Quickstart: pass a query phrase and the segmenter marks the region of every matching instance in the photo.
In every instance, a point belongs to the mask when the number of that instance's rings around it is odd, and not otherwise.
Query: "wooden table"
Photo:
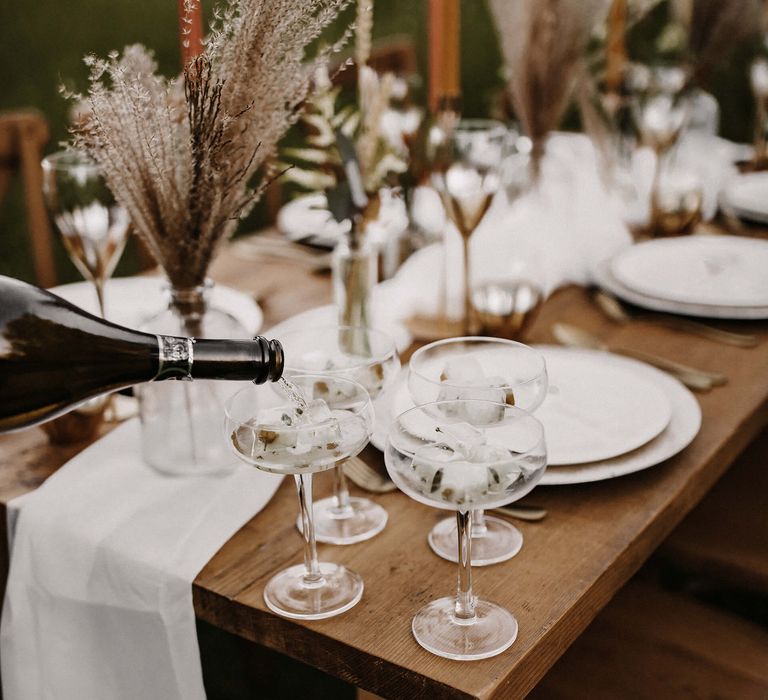
[[[411,636],[410,620],[419,607],[434,598],[454,592],[457,567],[432,555],[425,537],[442,512],[420,505],[398,492],[375,498],[389,511],[390,521],[384,532],[367,542],[345,547],[319,546],[320,558],[343,563],[363,575],[366,587],[362,601],[348,613],[328,620],[304,623],[283,619],[266,610],[262,597],[263,585],[278,570],[302,560],[302,542],[295,529],[296,499],[293,483],[287,479],[267,507],[222,547],[194,581],[194,604],[198,617],[223,629],[300,660],[359,687],[389,698],[522,698],[766,424],[768,387],[768,323],[721,324],[757,333],[763,342],[755,349],[733,348],[637,323],[617,327],[604,319],[583,290],[572,286],[556,293],[547,301],[531,333],[530,342],[552,342],[549,328],[555,320],[566,320],[600,334],[610,342],[652,351],[704,368],[726,371],[731,381],[725,386],[699,396],[704,416],[701,433],[683,453],[661,465],[630,476],[583,486],[538,488],[527,500],[546,507],[551,514],[542,523],[518,523],[526,541],[521,553],[508,562],[474,570],[475,592],[507,607],[519,618],[520,636],[507,652],[488,660],[462,664],[437,657],[420,648]],[[307,308],[330,301],[330,285],[327,276],[308,275],[303,269],[285,262],[244,260],[225,250],[213,269],[215,280],[255,293],[264,306],[267,326]],[[59,449],[48,446],[40,429],[0,438],[0,505],[35,486],[85,445]],[[316,478],[316,496],[328,492],[330,477]]]

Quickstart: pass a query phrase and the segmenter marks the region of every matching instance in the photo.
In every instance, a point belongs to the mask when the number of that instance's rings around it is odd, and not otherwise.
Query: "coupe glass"
[[[104,288],[106,281],[111,275],[125,247],[129,226],[129,219],[125,210],[116,203],[97,166],[83,154],[76,151],[62,151],[46,157],[42,161],[44,197],[51,217],[62,238],[64,246],[74,264],[85,278],[94,284],[102,317],[105,317]]]
[[[409,362],[408,385],[411,397],[417,405],[441,400],[468,399],[501,401],[529,412],[538,408],[546,396],[548,381],[544,358],[530,347],[510,340],[479,337],[468,337],[439,341],[426,346],[414,353]],[[473,513],[472,540],[472,563],[477,566],[489,565],[507,560],[518,553],[523,543],[522,533],[509,522],[501,518],[485,515],[480,508]],[[456,544],[456,523],[452,517],[439,522],[430,532],[428,540],[433,551],[441,557],[456,562],[459,555]]]
[[[343,377],[354,380],[363,386],[374,401],[390,385],[400,369],[400,363],[395,344],[391,337],[384,333],[370,329],[346,326],[330,326],[284,333],[281,337],[286,359],[286,374],[310,372],[330,377]],[[321,542],[340,545],[356,543],[371,538],[384,528],[388,517],[385,509],[370,499],[361,497],[350,497],[342,462],[334,468],[334,496],[316,502],[314,519],[316,539]],[[301,530],[301,516],[296,525]]]
[[[334,468],[339,461],[358,454],[368,442],[373,422],[373,411],[369,396],[363,387],[351,380],[323,375],[297,375],[270,387],[248,386],[237,393],[225,403],[225,436],[237,456],[247,463],[268,472],[294,475],[298,493],[304,542],[304,563],[287,568],[274,576],[267,584],[264,591],[265,604],[276,614],[295,619],[321,619],[339,614],[353,607],[363,595],[363,581],[359,575],[338,564],[318,561],[313,520],[312,495],[312,473]]]
[[[399,415],[391,425],[385,450],[386,467],[395,484],[410,497],[425,504],[456,511],[457,534],[459,557],[457,596],[437,599],[423,607],[412,621],[413,634],[419,644],[436,655],[458,660],[482,659],[499,654],[510,646],[517,636],[518,623],[510,612],[496,604],[476,598],[472,588],[471,568],[473,540],[469,535],[474,509],[499,506],[524,496],[538,483],[546,467],[546,452],[543,427],[535,418],[520,409],[493,401],[460,399],[417,406]]]
[[[486,213],[501,183],[501,166],[509,142],[507,129],[502,123],[492,120],[460,120],[456,126],[448,130],[436,156],[438,165],[432,176],[433,185],[440,194],[447,215],[458,229],[463,243],[463,312],[462,325],[464,334],[472,333],[474,327],[470,270],[470,239]]]

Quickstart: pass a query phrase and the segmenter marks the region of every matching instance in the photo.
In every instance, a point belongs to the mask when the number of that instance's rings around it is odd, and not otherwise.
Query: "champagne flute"
[[[309,372],[330,377],[344,377],[355,381],[364,387],[374,402],[392,383],[401,368],[395,343],[389,335],[373,329],[349,326],[327,326],[284,333],[280,336],[286,359],[286,375]],[[388,517],[386,510],[371,499],[350,496],[342,463],[334,468],[334,496],[318,501],[315,505],[315,532],[317,541],[338,545],[351,544],[369,539],[379,533],[386,525]],[[296,526],[301,530],[301,517]]]
[[[440,194],[446,214],[458,229],[463,245],[463,312],[462,325],[465,335],[472,333],[474,328],[471,283],[470,239],[491,205],[492,200],[501,183],[501,166],[508,139],[507,130],[502,123],[492,120],[462,120],[447,130],[439,147],[436,159],[438,166],[432,176],[433,185]]]
[[[78,151],[61,151],[45,157],[42,162],[44,197],[51,216],[69,256],[84,278],[92,282],[95,288],[101,315],[105,318],[104,289],[106,281],[111,275],[125,247],[129,226],[129,218],[124,209],[118,205],[100,173],[98,166]]]
[[[438,598],[420,609],[412,621],[412,632],[419,645],[436,655],[457,660],[474,660],[495,656],[509,647],[517,637],[518,625],[513,615],[502,606],[475,597],[472,585],[472,514],[475,509],[499,506],[522,497],[538,483],[547,465],[543,426],[529,414],[504,403],[473,399],[429,403],[404,412],[395,419],[390,429],[385,450],[386,467],[395,484],[415,501],[456,512],[459,570],[457,596]]]
[[[425,346],[414,353],[409,361],[408,386],[411,397],[417,405],[438,401],[467,399],[500,401],[529,412],[535,411],[544,400],[549,385],[544,358],[536,351],[521,343],[499,338],[467,337],[438,341]],[[484,566],[508,560],[519,552],[523,543],[523,534],[505,519],[484,514],[482,508],[473,511],[472,540],[472,563],[477,566]],[[438,522],[428,535],[429,545],[437,555],[450,561],[458,561],[459,554],[456,545],[456,524],[453,518],[447,518]],[[461,405],[457,403],[456,416],[460,416]]]
[[[312,474],[333,468],[339,461],[358,454],[368,442],[373,420],[373,410],[367,392],[357,383],[347,379],[322,375],[296,375],[289,380],[281,379],[279,383],[288,388],[248,386],[237,393],[225,403],[225,436],[236,455],[245,462],[267,472],[294,475],[299,499],[304,543],[304,563],[287,568],[271,578],[264,590],[264,602],[276,614],[293,619],[316,620],[338,615],[354,606],[362,596],[364,585],[361,576],[339,564],[318,561],[313,518],[312,495]]]

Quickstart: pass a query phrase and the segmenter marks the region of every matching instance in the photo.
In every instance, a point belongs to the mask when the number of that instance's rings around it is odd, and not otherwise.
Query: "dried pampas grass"
[[[114,51],[106,59],[86,58],[91,71],[87,96],[71,95],[88,106],[88,116],[73,126],[73,143],[96,161],[116,199],[128,212],[133,225],[177,289],[201,285],[218,244],[235,230],[238,219],[249,211],[271,177],[268,161],[286,130],[296,121],[310,92],[315,71],[348,38],[349,32],[309,61],[305,53],[346,6],[350,0],[231,0],[216,16],[216,22],[203,54],[187,66],[182,80],[159,77],[153,55],[142,46],[127,47],[121,55]]]
[[[608,10],[609,0],[489,0],[508,77],[508,89],[516,114],[524,131],[533,140],[533,167],[536,175],[547,134],[558,126],[570,101],[588,39],[598,21]]]

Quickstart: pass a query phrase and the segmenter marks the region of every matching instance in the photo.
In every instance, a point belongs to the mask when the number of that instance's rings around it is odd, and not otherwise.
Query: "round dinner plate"
[[[642,294],[682,303],[740,307],[747,306],[768,306],[768,241],[736,236],[687,236],[647,241],[627,248],[613,258],[610,267],[615,278],[623,285]]]
[[[131,328],[138,328],[148,319],[167,308],[167,282],[163,277],[138,276],[109,279],[106,284],[105,293],[106,317],[111,322]],[[255,334],[260,330],[263,320],[262,310],[250,295],[219,284],[213,286],[211,294],[211,304],[230,313],[248,330],[249,334]],[[78,282],[53,287],[49,291],[95,315],[99,315],[98,304],[93,284],[89,282]]]
[[[701,423],[701,411],[697,400],[687,388],[671,376],[644,363],[625,357],[599,351],[571,349],[554,346],[536,346],[556,375],[560,359],[567,357],[566,363],[570,364],[575,356],[582,356],[606,366],[621,367],[645,378],[663,392],[670,407],[670,418],[668,424],[658,435],[642,446],[613,458],[578,464],[548,465],[540,485],[561,485],[587,483],[613,478],[636,472],[657,465],[681,451],[690,443],[699,431]],[[387,432],[391,418],[409,399],[405,382],[407,369],[405,367],[398,384],[387,394],[383,395],[376,405],[376,420],[371,443],[380,450],[384,450]],[[548,426],[543,419],[548,448],[551,442],[558,442],[555,426]],[[557,379],[552,379],[552,387],[557,386]],[[398,400],[403,403],[396,406]],[[538,410],[535,415],[540,418]]]
[[[611,459],[578,465],[548,466],[539,485],[565,485],[589,483],[631,474],[657,465],[672,457],[688,446],[698,433],[701,426],[701,409],[694,395],[680,382],[668,374],[641,362],[609,353],[589,350],[573,350],[556,347],[538,347],[549,363],[555,353],[570,352],[596,354],[606,363],[634,364],[634,370],[656,384],[665,394],[671,405],[671,418],[669,424],[657,437],[635,450]]]
[[[587,352],[554,348],[545,352],[550,387],[547,397],[535,414],[543,423],[546,433],[548,460],[549,465],[580,464],[612,458],[636,449],[659,435],[667,426],[671,418],[671,403],[657,382],[637,370],[638,363],[621,359],[617,362],[606,361],[603,353]],[[397,415],[414,405],[404,379],[394,388],[390,402],[390,416]],[[383,445],[382,432],[386,438],[385,418],[378,421],[372,441],[375,446]]]
[[[738,320],[757,320],[768,319],[768,306],[734,306],[677,302],[638,292],[624,285],[615,278],[611,270],[611,260],[605,260],[592,270],[592,277],[595,284],[625,301],[646,309],[696,317]]]
[[[722,197],[738,217],[762,223],[768,223],[768,172],[755,172],[737,175],[731,179],[725,188]]]

